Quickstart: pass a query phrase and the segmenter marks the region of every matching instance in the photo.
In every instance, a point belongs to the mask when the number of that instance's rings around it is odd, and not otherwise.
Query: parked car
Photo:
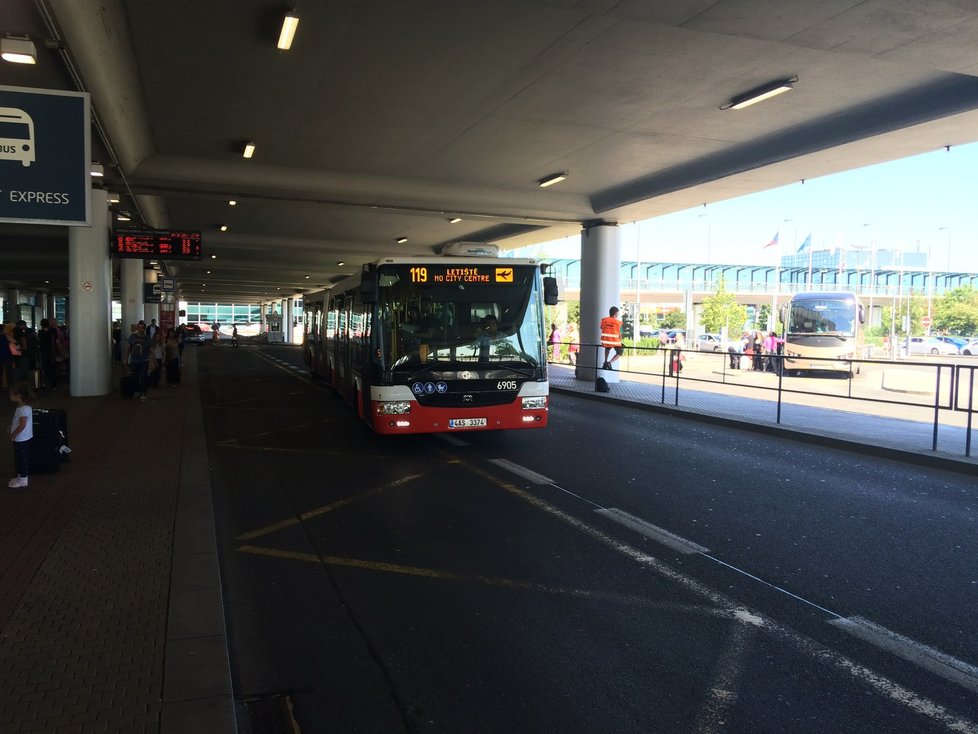
[[[962,337],[939,335],[935,337],[943,341],[954,345],[962,354],[964,349],[968,344],[968,340]]]
[[[206,341],[206,337],[203,331],[199,325],[189,323],[184,325],[184,342],[189,343],[204,344]]]
[[[640,326],[640,336],[644,338],[658,338],[664,331],[666,336],[666,342],[670,343],[675,341],[678,334],[685,336],[685,329],[664,329],[648,326]]]
[[[705,333],[707,334],[702,334],[697,337],[697,349],[700,351],[705,351],[718,352],[723,351],[722,339],[720,335]]]
[[[978,338],[972,338],[968,340],[968,343],[961,350],[962,354],[970,356],[974,355],[978,355]]]
[[[910,337],[910,355],[956,355],[961,353],[960,349],[953,342],[945,341],[937,337]]]

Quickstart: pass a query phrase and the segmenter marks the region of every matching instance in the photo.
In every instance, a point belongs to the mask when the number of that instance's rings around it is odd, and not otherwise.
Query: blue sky
[[[978,272],[978,144],[972,144],[806,181],[740,198],[698,207],[638,223],[622,223],[623,260],[640,260],[675,261],[674,253],[681,248],[688,262],[775,264],[779,248],[763,248],[779,232],[780,254],[794,253],[810,232],[814,249],[829,249],[839,246],[870,247],[874,241],[877,248],[929,251],[933,269]],[[540,245],[539,257],[579,257],[579,236]]]

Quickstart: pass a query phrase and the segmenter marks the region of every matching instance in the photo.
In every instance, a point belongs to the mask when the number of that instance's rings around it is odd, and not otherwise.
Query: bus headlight
[[[522,409],[526,410],[537,409],[547,409],[547,397],[545,396],[522,397]]]
[[[393,401],[391,402],[383,402],[377,403],[377,413],[385,415],[399,415],[411,413],[411,403],[408,401]]]

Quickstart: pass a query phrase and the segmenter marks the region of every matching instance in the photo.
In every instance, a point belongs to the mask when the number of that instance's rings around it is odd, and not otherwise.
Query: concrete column
[[[152,319],[156,319],[158,326],[160,322],[160,305],[158,301],[154,303],[144,304],[144,318],[148,326]],[[151,268],[143,270],[143,284],[156,284],[159,279],[159,273],[154,269]]]
[[[143,299],[143,263],[141,259],[127,258],[120,258],[120,289],[122,330],[123,340],[127,339],[130,333],[130,326],[145,318]]]
[[[112,277],[111,262],[106,244],[109,228],[109,214],[106,191],[93,188],[91,195],[92,227],[69,227],[69,286],[71,295],[68,318],[71,332],[70,347],[70,390],[73,397],[107,395],[111,388],[111,315]]]
[[[295,300],[291,297],[284,300],[285,308],[285,312],[283,318],[283,327],[285,343],[292,344],[294,339],[293,322],[293,316]]]
[[[616,224],[603,222],[584,227],[581,237],[581,252],[580,331],[582,347],[578,355],[577,379],[592,380],[596,377],[595,367],[603,360],[603,349],[596,350],[595,345],[600,345],[600,319],[608,315],[610,306],[621,306],[620,275],[621,253],[621,232]],[[598,364],[594,359],[598,355]]]

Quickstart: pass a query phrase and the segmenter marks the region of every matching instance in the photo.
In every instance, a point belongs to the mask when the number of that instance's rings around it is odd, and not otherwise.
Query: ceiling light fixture
[[[766,84],[734,97],[726,104],[721,106],[720,109],[742,109],[790,90],[793,89],[793,85],[798,82],[798,77],[794,76],[789,78],[775,81]]]
[[[545,188],[565,180],[568,176],[568,172],[560,172],[549,175],[543,178],[538,181],[538,186],[541,188]]]
[[[120,195],[116,193],[109,192],[107,196],[108,203],[112,204],[116,204],[120,203]]]
[[[117,216],[117,221],[122,222],[127,222],[132,221],[130,217],[127,213],[121,212]]]
[[[345,265],[345,262],[343,261],[337,261],[337,266],[341,267]]]
[[[245,142],[242,155],[246,159],[252,158],[256,150],[256,145],[252,142]]]
[[[237,201],[232,199],[228,201],[228,205],[233,207],[237,205]]]
[[[91,165],[90,174],[92,177],[99,178],[104,177],[104,167],[99,163],[92,163]]]
[[[297,28],[299,22],[299,18],[295,13],[294,7],[293,10],[289,11],[284,17],[282,26],[277,44],[277,48],[281,50],[289,50],[292,44]]]
[[[400,237],[395,240],[397,244],[403,244],[407,242],[409,238],[401,236],[403,237]]]
[[[25,36],[16,36],[8,35],[0,40],[0,56],[4,60],[12,63],[29,64],[36,64],[36,47],[29,37]]]
[[[223,224],[219,226],[219,230],[222,232],[226,232],[228,229],[228,225],[224,224]]]
[[[211,259],[216,259],[217,257],[217,255],[215,254],[210,255]]]
[[[453,217],[448,220],[449,223],[452,224],[458,223],[462,221],[463,220],[459,217]]]

